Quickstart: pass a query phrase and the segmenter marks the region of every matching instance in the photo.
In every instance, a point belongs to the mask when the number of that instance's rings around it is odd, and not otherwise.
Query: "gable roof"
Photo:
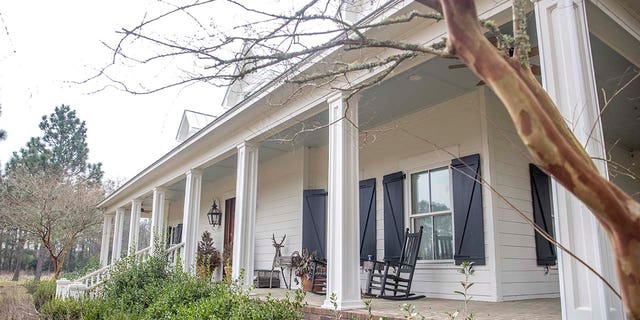
[[[217,118],[216,116],[211,115],[191,110],[185,109],[183,113],[179,127],[176,136],[176,141],[182,142]]]

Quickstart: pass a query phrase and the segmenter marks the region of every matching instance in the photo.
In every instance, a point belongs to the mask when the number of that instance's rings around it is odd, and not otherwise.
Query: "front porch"
[[[348,313],[367,315],[359,300],[360,260],[398,257],[404,228],[425,230],[411,291],[428,297],[412,302],[420,313],[431,319],[447,319],[447,314],[463,307],[455,291],[460,288],[457,266],[462,260],[475,262],[470,308],[480,319],[561,319],[560,295],[567,309],[588,304],[597,311],[607,293],[602,288],[585,290],[582,286],[600,286],[598,280],[566,256],[557,263],[555,249],[539,238],[519,214],[533,220],[585,258],[594,254],[593,235],[600,229],[587,216],[565,204],[573,200],[550,191],[550,179],[534,180],[531,161],[499,99],[466,69],[450,68],[456,61],[435,58],[414,63],[383,82],[346,101],[340,92],[310,91],[277,109],[268,101],[256,102],[252,108],[242,105],[217,120],[159,160],[103,202],[106,211],[101,261],[105,266],[123,256],[154,251],[155,237],[180,254],[184,270],[194,271],[197,243],[202,232],[210,231],[217,247],[231,262],[233,279],[244,273],[244,286],[251,286],[255,270],[270,270],[275,257],[271,239],[285,236],[283,256],[304,249],[317,251],[329,264],[327,292],[338,293],[339,309],[358,309]],[[333,312],[327,297],[310,294],[306,297],[313,320]],[[373,300],[374,315],[403,316],[399,301]],[[619,57],[594,37],[594,56],[604,62]],[[487,184],[476,182],[473,177],[457,176],[456,165],[463,159]],[[206,215],[214,200],[223,212],[221,225],[211,226]],[[256,296],[284,297],[286,289],[255,289]],[[607,301],[612,319],[620,312],[618,300]],[[140,234],[140,218],[150,219],[150,233]],[[534,197],[546,206],[534,206]],[[564,103],[559,107],[570,109],[572,104]],[[289,270],[280,277],[289,280]],[[596,266],[601,260],[588,258]],[[548,71],[548,78],[560,77]],[[531,44],[538,45],[534,33]],[[604,126],[605,137],[611,126]],[[213,279],[222,278],[218,270]],[[569,301],[574,294],[584,295]],[[598,81],[607,80],[598,73]],[[128,239],[123,236],[128,225]],[[575,315],[565,310],[567,318]]]
[[[561,319],[561,304],[559,298],[546,298],[514,301],[494,302],[470,301],[468,307],[478,319],[510,320],[521,319],[534,320],[541,319],[548,320]],[[457,300],[426,298],[416,300],[407,302],[415,306],[417,312],[429,319],[448,319],[446,312],[454,312],[463,308],[462,301]],[[406,312],[400,310],[403,302],[378,299],[372,299],[372,314],[374,318],[383,317],[390,320],[405,319]],[[322,308],[324,301],[324,296],[312,294],[307,294],[304,301],[308,304],[305,308],[305,319],[333,319],[333,310]],[[284,298],[288,292],[291,296],[291,291],[284,289],[254,289],[255,296],[263,298],[269,295],[274,298]],[[346,311],[342,313],[343,318],[357,317],[359,319],[366,319],[367,310],[362,309],[358,310]]]

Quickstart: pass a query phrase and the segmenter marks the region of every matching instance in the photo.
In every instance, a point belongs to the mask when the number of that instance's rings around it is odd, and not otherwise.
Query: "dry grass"
[[[16,282],[0,280],[0,319],[13,320],[35,320],[39,319],[39,315],[33,304],[31,295],[27,293],[26,289],[21,282]]]

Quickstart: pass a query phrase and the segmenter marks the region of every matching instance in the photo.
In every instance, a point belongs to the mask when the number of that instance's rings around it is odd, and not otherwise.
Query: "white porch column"
[[[585,0],[543,0],[535,3],[541,63],[543,72],[543,84],[556,104],[568,124],[582,145],[587,145],[587,151],[591,156],[606,158],[601,129],[598,117],[599,111],[586,16]],[[565,189],[554,182],[553,187],[554,194],[555,228],[557,239],[616,285],[610,246],[602,228],[589,210]],[[563,319],[622,319],[621,303],[597,277],[565,253],[561,253],[558,258]],[[606,175],[606,166],[601,162],[595,162],[601,172]],[[589,134],[594,123],[598,123],[590,139]]]
[[[113,263],[120,259],[121,254],[122,250],[123,226],[124,222],[124,208],[117,208],[116,210],[114,226],[114,231],[112,252],[111,263]]]
[[[162,187],[158,187],[153,190],[152,218],[151,219],[150,246],[150,254],[153,255],[157,245],[163,246],[165,240],[163,235],[164,225],[165,205],[165,201],[166,189]]]
[[[104,215],[103,223],[102,238],[100,254],[100,265],[105,266],[109,264],[109,250],[111,233],[114,215]]]
[[[257,190],[258,164],[258,146],[247,142],[245,142],[237,146],[238,153],[236,189],[236,197],[235,218],[232,265],[232,279],[238,279],[243,269],[244,271],[244,285],[249,286],[253,284],[254,260],[255,234],[255,225]]]
[[[138,249],[139,226],[139,222],[141,210],[141,205],[142,201],[138,199],[134,199],[131,203],[130,225],[129,232],[128,251],[128,255],[133,255]]]
[[[184,247],[182,259],[183,265],[183,270],[192,274],[195,274],[195,268],[197,241],[198,237],[197,237],[200,208],[201,189],[202,181],[202,172],[197,169],[191,169],[186,174],[186,183],[184,204],[183,217],[183,229],[181,242],[184,242]]]
[[[327,295],[323,308],[335,308],[329,300],[329,294],[336,293],[338,310],[362,308],[365,306],[360,298],[359,251],[359,184],[358,180],[359,170],[358,130],[357,99],[349,100],[348,105],[341,93],[328,100],[329,108],[329,122],[333,124],[329,127],[328,202],[327,248]]]

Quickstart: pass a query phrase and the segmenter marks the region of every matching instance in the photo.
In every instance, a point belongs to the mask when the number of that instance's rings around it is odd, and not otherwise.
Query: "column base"
[[[328,296],[321,307],[321,308],[341,311],[345,310],[362,309],[366,307],[361,299],[354,300],[340,301],[336,301],[337,305],[337,307],[333,305],[333,303],[329,300]]]

